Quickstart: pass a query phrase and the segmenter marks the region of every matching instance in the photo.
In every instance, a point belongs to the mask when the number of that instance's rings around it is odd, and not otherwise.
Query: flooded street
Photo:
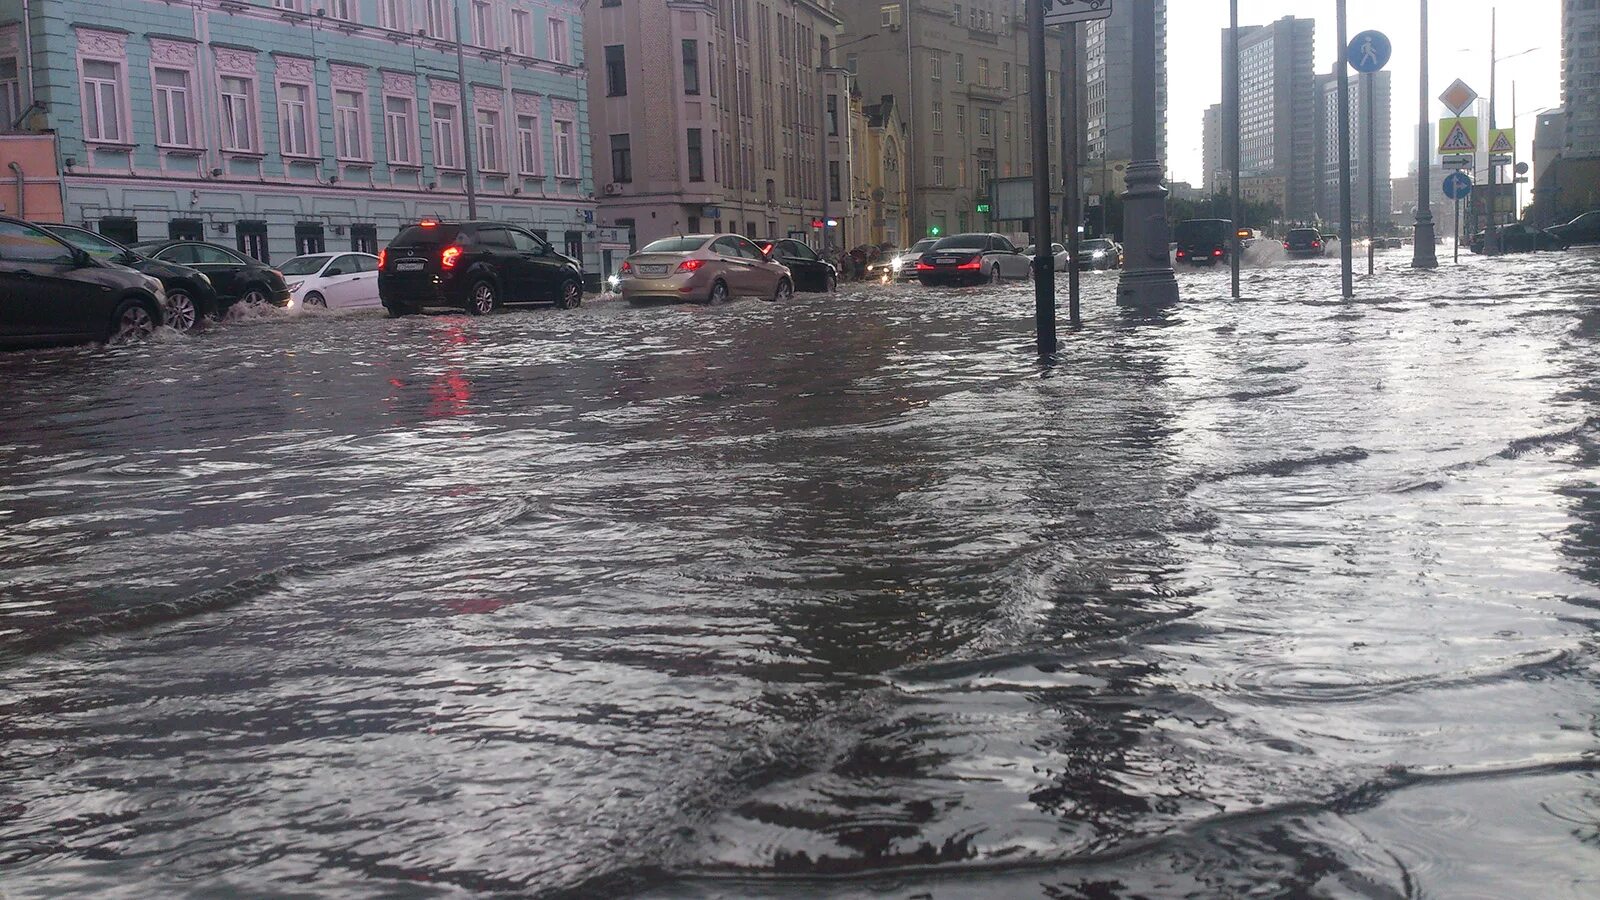
[[[1086,273],[1085,323],[1050,371],[1033,359],[1030,287],[944,291],[874,285],[777,304],[633,308],[619,302],[488,316],[277,315],[123,348],[81,347],[0,355],[0,897],[224,896],[1075,897],[1153,896],[1594,897],[1600,884],[1600,251],[1541,254],[1411,272],[1409,250],[1380,253],[1380,274],[1340,301],[1336,259],[1245,270],[1245,301],[1229,301],[1226,269],[1179,272],[1185,303],[1163,318],[1139,319],[1115,307],[1115,273]]]

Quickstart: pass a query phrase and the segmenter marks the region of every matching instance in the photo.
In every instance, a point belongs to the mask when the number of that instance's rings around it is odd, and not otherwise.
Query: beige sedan
[[[757,245],[739,234],[677,236],[655,241],[625,260],[620,269],[620,289],[624,299],[633,302],[649,300],[683,300],[716,304],[741,295],[780,301],[791,299],[794,291],[792,275],[787,267],[770,259]]]

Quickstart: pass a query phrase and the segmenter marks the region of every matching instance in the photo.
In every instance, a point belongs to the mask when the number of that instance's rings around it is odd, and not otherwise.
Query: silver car
[[[619,273],[621,294],[627,301],[666,300],[718,303],[740,295],[780,301],[791,299],[795,290],[792,275],[787,267],[773,260],[754,243],[740,234],[678,236],[655,241],[623,261]]]

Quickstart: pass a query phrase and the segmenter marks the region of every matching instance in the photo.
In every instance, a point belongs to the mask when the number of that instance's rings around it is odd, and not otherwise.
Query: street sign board
[[[1439,142],[1438,149],[1440,153],[1469,154],[1476,151],[1478,127],[1478,119],[1474,117],[1443,118],[1439,123]]]
[[[1459,200],[1467,198],[1470,194],[1473,186],[1472,179],[1464,173],[1456,172],[1445,178],[1443,184],[1443,192],[1446,197],[1452,200]]]
[[[1488,139],[1489,145],[1488,152],[1492,154],[1515,154],[1515,128],[1502,128],[1500,129],[1491,129]]]
[[[1034,217],[1034,179],[1029,176],[992,179],[990,183],[990,216],[993,221],[1031,221]],[[1061,197],[1060,191],[1052,190],[1052,199]],[[1052,204],[1051,213],[1057,212]]]
[[[1472,168],[1474,165],[1473,157],[1467,156],[1456,155],[1454,156],[1443,156],[1440,161],[1444,167],[1465,168]]]
[[[1439,99],[1455,116],[1460,116],[1478,99],[1479,95],[1463,81],[1458,78],[1440,95]]]
[[[1386,66],[1392,55],[1392,43],[1383,33],[1373,30],[1369,30],[1356,35],[1351,41],[1346,52],[1346,60],[1352,68],[1361,73],[1374,73],[1381,70]]]
[[[1044,11],[1044,22],[1045,26],[1065,25],[1078,22],[1109,18],[1112,14],[1113,0],[1042,0]]]

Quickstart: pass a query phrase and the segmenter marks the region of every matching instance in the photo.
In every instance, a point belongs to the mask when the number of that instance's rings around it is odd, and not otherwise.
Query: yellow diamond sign
[[[1489,141],[1490,142],[1489,153],[1495,155],[1513,154],[1515,150],[1515,133],[1513,128],[1504,128],[1491,130]]]
[[[1456,79],[1438,98],[1458,117],[1464,112],[1478,99],[1479,95],[1460,79]]]
[[[1476,140],[1475,136],[1478,132],[1478,119],[1474,117],[1442,119],[1439,124],[1439,145],[1438,149],[1441,154],[1470,154],[1476,150]]]

